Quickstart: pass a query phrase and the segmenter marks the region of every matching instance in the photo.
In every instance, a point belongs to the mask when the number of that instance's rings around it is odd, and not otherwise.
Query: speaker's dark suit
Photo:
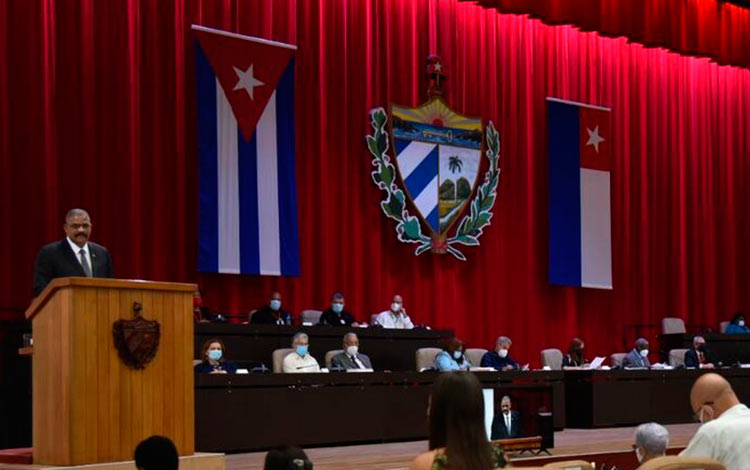
[[[85,276],[77,254],[73,252],[67,239],[63,239],[44,246],[37,255],[34,272],[34,286],[33,290],[34,296],[39,295],[54,278],[73,276]],[[105,247],[88,241],[91,268],[93,277],[112,278],[113,274],[110,255]]]
[[[346,370],[351,369],[358,369],[359,367],[348,355],[344,353],[340,353],[333,357],[331,361],[332,369],[342,369]],[[358,353],[357,357],[363,364],[367,369],[372,369],[372,365],[370,360],[368,356]]]
[[[511,418],[511,426],[510,433],[506,425],[504,416],[502,412],[495,415],[493,419],[491,430],[491,440],[501,439],[516,438],[521,437],[521,429],[520,416],[519,412],[515,410],[510,410]]]

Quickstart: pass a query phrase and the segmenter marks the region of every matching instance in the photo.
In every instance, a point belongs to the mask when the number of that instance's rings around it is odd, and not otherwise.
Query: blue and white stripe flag
[[[272,275],[300,275],[295,167],[294,90],[294,46],[197,26],[192,26],[196,39],[196,75],[200,162],[199,241],[198,271],[203,272]]]

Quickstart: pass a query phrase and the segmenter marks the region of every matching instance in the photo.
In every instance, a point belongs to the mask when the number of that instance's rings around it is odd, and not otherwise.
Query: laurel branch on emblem
[[[396,229],[398,240],[407,243],[416,243],[415,256],[432,249],[432,239],[423,234],[419,218],[410,214],[406,206],[406,196],[396,182],[396,171],[388,155],[389,141],[386,126],[388,118],[384,108],[379,107],[370,110],[370,117],[373,134],[366,136],[367,147],[373,157],[372,164],[375,168],[371,173],[373,181],[380,189],[386,192],[386,197],[381,203],[381,207],[386,216],[397,222]],[[500,172],[499,164],[500,144],[499,134],[490,120],[486,130],[487,157],[489,162],[489,168],[470,205],[470,213],[464,216],[460,222],[453,237],[446,239],[446,250],[458,259],[465,262],[466,258],[456,245],[478,246],[484,228],[491,224],[492,211],[496,198]]]

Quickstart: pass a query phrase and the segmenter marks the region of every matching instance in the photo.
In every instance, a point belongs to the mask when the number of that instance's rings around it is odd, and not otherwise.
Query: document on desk
[[[600,368],[603,363],[605,359],[604,357],[596,357],[589,365],[588,369],[596,369]]]

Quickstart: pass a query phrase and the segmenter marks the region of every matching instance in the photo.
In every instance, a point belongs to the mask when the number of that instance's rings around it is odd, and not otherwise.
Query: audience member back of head
[[[291,446],[282,446],[269,451],[266,455],[264,466],[264,470],[313,470],[313,465],[303,450],[297,447]]]
[[[134,453],[135,466],[140,470],[177,470],[179,466],[179,459],[177,449],[171,440],[167,437],[154,435],[140,442],[137,446]]]

